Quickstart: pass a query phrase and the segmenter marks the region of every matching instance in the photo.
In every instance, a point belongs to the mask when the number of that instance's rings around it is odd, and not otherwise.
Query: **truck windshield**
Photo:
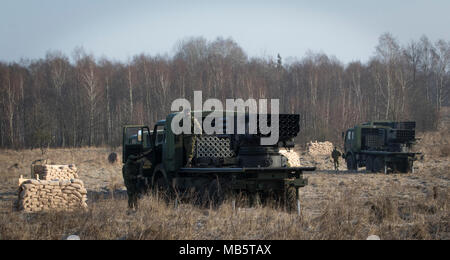
[[[126,143],[124,144],[143,144],[144,147],[148,147],[150,144],[150,136],[149,132],[147,128],[131,127],[130,127],[126,129],[126,140],[125,138]]]

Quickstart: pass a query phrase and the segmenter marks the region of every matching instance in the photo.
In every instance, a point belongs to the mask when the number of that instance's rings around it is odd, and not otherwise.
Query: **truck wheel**
[[[210,182],[208,190],[208,196],[209,202],[208,204],[215,206],[222,204],[223,200],[223,193],[222,188],[218,180],[214,180]]]
[[[379,156],[378,156],[374,158],[373,168],[373,172],[379,173],[384,171],[385,165],[385,161],[383,157]]]
[[[293,186],[289,186],[285,188],[284,197],[284,205],[287,212],[292,213],[290,212],[295,212],[297,207],[297,200],[298,188]]]
[[[249,201],[248,206],[250,207],[254,207],[254,208],[259,206],[262,205],[262,201],[261,194],[258,192],[252,192],[248,194],[248,199]]]
[[[225,188],[229,186],[230,185],[226,185],[226,183],[221,183],[219,179],[215,179],[209,184],[208,193],[209,199],[209,203],[212,203],[213,206],[218,206],[222,204],[225,199],[226,195],[230,192]],[[225,182],[225,180],[221,180],[223,181]]]
[[[168,191],[169,186],[165,178],[160,174],[156,176],[155,185],[156,188],[162,191]]]
[[[170,187],[168,182],[166,178],[165,177],[165,171],[162,165],[161,164],[156,166],[154,171],[153,174],[153,178],[152,185],[154,193],[158,192],[160,194],[170,195]]]
[[[148,178],[142,176],[138,176],[136,185],[137,189],[139,192],[139,194],[147,194],[150,189],[149,190],[150,184]]]
[[[261,201],[262,205],[267,206],[272,205],[276,205],[280,200],[280,198],[279,193],[271,189],[266,192],[262,194],[261,195]]]
[[[351,154],[347,154],[346,159],[346,161],[347,167],[349,171],[356,170],[357,170],[356,164],[356,160],[355,160],[353,155]]]
[[[413,162],[406,159],[406,160],[396,163],[395,167],[398,172],[403,173],[407,173],[412,171],[412,168]]]
[[[413,165],[414,161],[410,160],[408,160],[408,165],[407,163],[408,167],[407,172],[409,173],[413,173],[413,168],[414,166]]]
[[[366,160],[366,171],[369,172],[374,172],[374,157],[372,156],[368,156]]]

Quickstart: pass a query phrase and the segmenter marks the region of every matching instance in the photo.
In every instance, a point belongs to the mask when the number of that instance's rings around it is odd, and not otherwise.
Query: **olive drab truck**
[[[360,167],[366,167],[367,172],[396,172],[405,173],[414,171],[413,163],[419,153],[413,152],[411,147],[416,143],[415,132],[416,122],[375,121],[357,125],[354,127],[342,133],[344,140],[344,151],[343,156],[346,161],[348,170],[356,170]]]
[[[123,126],[123,163],[130,159],[144,158],[144,162],[140,164],[138,181],[144,182],[150,190],[165,190],[171,193],[182,194],[194,190],[202,197],[206,197],[215,203],[220,203],[227,196],[243,193],[248,194],[250,198],[258,198],[261,202],[270,199],[275,199],[283,203],[286,209],[291,210],[298,208],[298,189],[306,185],[308,180],[303,177],[303,171],[314,171],[315,167],[290,167],[287,158],[279,153],[279,148],[294,148],[294,140],[300,130],[299,123],[299,115],[293,114],[279,114],[279,140],[277,144],[264,146],[260,144],[260,139],[265,136],[259,132],[255,134],[237,134],[236,130],[231,134],[221,134],[207,135],[204,131],[200,134],[175,134],[171,126],[172,121],[178,113],[173,113],[155,124],[151,131],[146,125]],[[228,118],[224,116],[221,120],[225,130]],[[204,119],[211,112],[201,112]],[[247,125],[249,115],[245,115]],[[261,118],[257,115],[258,125]],[[270,114],[267,119],[270,125]],[[192,121],[198,120],[191,116]]]

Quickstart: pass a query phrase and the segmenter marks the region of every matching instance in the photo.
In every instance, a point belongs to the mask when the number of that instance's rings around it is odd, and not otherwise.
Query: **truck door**
[[[153,152],[153,163],[154,161],[156,165],[162,162],[163,154],[163,148],[165,144],[165,141],[166,135],[164,127],[165,125],[162,123],[157,123],[154,127],[152,138],[152,143],[154,143]]]
[[[131,126],[124,126],[123,131],[123,163],[125,163],[127,159],[130,155],[138,155],[142,153],[151,149],[151,139],[150,132],[148,127],[143,125],[135,125]]]
[[[348,130],[345,135],[344,148],[345,153],[352,151],[354,139],[354,130],[352,129],[350,130]]]

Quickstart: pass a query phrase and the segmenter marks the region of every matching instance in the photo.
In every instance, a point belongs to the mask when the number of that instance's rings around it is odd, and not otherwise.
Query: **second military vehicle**
[[[149,188],[154,190],[161,189],[179,194],[195,191],[203,197],[207,197],[217,203],[221,202],[226,195],[231,194],[243,193],[248,194],[250,198],[257,198],[261,201],[273,198],[283,203],[289,211],[298,207],[298,189],[306,185],[308,180],[302,177],[302,171],[314,171],[315,167],[290,167],[287,158],[278,152],[280,148],[294,148],[293,138],[299,133],[299,115],[293,114],[279,114],[279,142],[274,145],[262,146],[259,140],[264,136],[259,132],[255,134],[236,134],[220,134],[208,135],[203,132],[199,134],[175,134],[171,126],[172,121],[178,113],[173,113],[157,123],[152,130],[143,125],[124,126],[123,131],[123,160],[125,164],[123,170],[127,172],[126,164],[135,162],[140,160],[137,181],[144,181]],[[225,129],[228,118],[224,116],[222,120]],[[204,119],[211,112],[201,112]],[[190,116],[194,126],[195,118]],[[249,115],[245,115],[247,125]],[[257,118],[259,126],[260,115]]]
[[[375,121],[357,125],[342,134],[344,141],[344,150],[343,157],[345,158],[348,170],[357,170],[358,167],[366,167],[367,171],[372,172],[381,172],[388,173],[388,171],[400,172],[405,173],[413,171],[413,163],[416,159],[418,153],[412,152],[412,148],[416,141],[415,134],[416,122]]]

